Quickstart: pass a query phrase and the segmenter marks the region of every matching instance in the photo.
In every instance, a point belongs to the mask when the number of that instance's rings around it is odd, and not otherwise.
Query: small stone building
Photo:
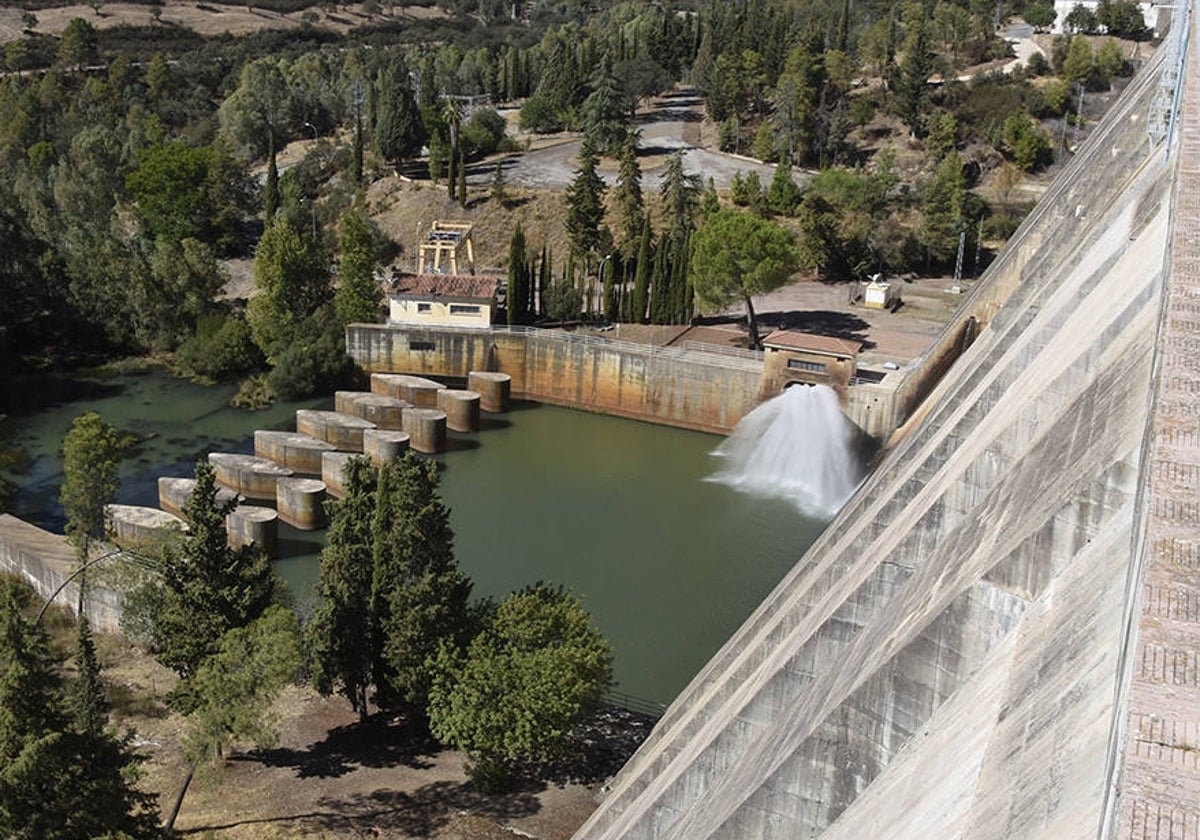
[[[778,394],[791,383],[824,384],[833,387],[841,393],[856,374],[857,358],[863,343],[855,339],[831,337],[789,330],[777,330],[764,339],[764,367],[763,372],[764,390],[769,394]]]
[[[409,326],[421,326],[487,328],[492,322],[500,280],[490,276],[398,273],[394,275],[387,287],[389,302],[388,323]]]

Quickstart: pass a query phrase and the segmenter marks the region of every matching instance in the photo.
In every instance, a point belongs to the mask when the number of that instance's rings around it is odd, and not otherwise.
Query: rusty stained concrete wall
[[[581,340],[548,331],[493,331],[488,333],[354,324],[347,328],[347,353],[368,372],[399,372],[465,379],[471,371],[499,371],[512,376],[512,393],[516,397],[713,433],[726,433],[761,400],[762,364],[742,359],[726,359],[703,352],[669,350],[602,340]]]

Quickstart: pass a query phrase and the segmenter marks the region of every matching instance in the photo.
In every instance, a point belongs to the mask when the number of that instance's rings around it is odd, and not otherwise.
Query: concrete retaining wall
[[[511,376],[511,394],[516,397],[703,431],[726,433],[759,402],[762,372],[761,361],[693,350],[653,347],[546,330],[498,327],[488,331],[413,329],[392,326],[355,324],[347,328],[347,351],[360,366],[373,373],[399,372],[466,379],[472,371],[500,372]]]
[[[0,570],[18,576],[30,584],[42,600],[49,598],[77,567],[75,552],[64,536],[53,534],[8,514],[0,514]],[[88,596],[85,606],[86,614],[95,628],[105,632],[118,632],[121,610],[121,599],[118,593],[92,584],[88,586]],[[55,598],[55,602],[74,613],[78,602],[79,592],[73,581]]]

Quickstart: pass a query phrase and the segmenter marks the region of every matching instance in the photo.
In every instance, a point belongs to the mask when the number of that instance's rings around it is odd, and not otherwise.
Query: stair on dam
[[[1200,72],[1190,55],[1180,147],[1170,157],[1146,140],[1146,117],[1163,58],[1161,51],[1126,91],[965,301],[945,340],[969,317],[981,326],[974,341],[898,432],[882,462],[809,551],[682,693],[622,772],[576,838],[839,838],[1194,837],[1200,829],[1200,774],[1193,739],[1200,730],[1200,559],[1199,355],[1189,351],[1200,331],[1200,141]]]
[[[376,465],[397,459],[410,448],[431,454],[445,449],[447,425],[457,432],[478,432],[480,409],[496,414],[508,410],[508,377],[501,374],[470,374],[482,384],[483,395],[473,390],[454,389],[417,377],[372,377],[373,388],[381,392],[336,391],[334,411],[300,409],[296,413],[296,431],[259,430],[254,433],[254,453],[209,453],[218,485],[217,504],[239,501],[226,520],[231,545],[259,544],[274,556],[278,543],[277,524],[279,520],[304,531],[326,526],[324,503],[327,496],[341,497],[344,463],[356,454],[365,454]],[[148,539],[161,527],[184,527],[183,507],[195,483],[195,479],[164,477],[159,478],[159,510],[151,508],[112,509],[114,528],[128,540]],[[260,504],[239,504],[243,499],[275,505],[273,510]],[[392,395],[401,392],[415,398],[411,401]]]

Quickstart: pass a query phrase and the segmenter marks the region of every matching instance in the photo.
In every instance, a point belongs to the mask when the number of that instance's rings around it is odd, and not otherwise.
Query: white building
[[[401,273],[393,276],[387,288],[389,300],[389,323],[413,326],[440,326],[485,328],[491,325],[500,280],[496,277],[452,274],[448,275]]]

